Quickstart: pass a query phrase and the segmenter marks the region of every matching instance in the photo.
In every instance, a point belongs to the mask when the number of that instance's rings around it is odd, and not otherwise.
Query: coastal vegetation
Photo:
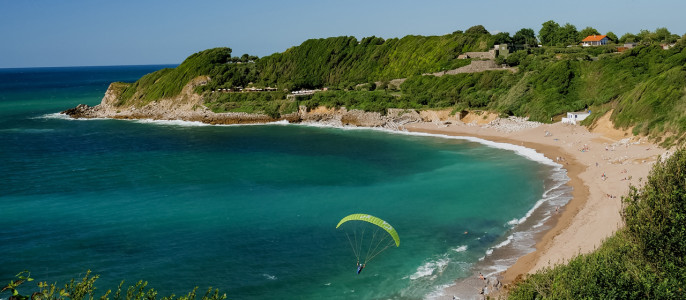
[[[624,35],[620,38],[609,31],[610,45],[583,48],[577,44],[586,36],[601,33],[590,26],[578,31],[572,24],[559,25],[552,20],[544,23],[537,37],[532,29],[524,28],[512,35],[503,32],[493,35],[480,25],[441,36],[408,36],[394,39],[341,37],[308,40],[283,52],[260,58],[248,55],[233,57],[231,48],[213,48],[193,54],[176,68],[161,70],[144,76],[134,83],[117,83],[119,106],[143,106],[153,101],[178,95],[186,84],[198,76],[209,76],[209,81],[195,88],[196,93],[203,95],[206,106],[216,112],[236,112],[263,113],[273,117],[296,111],[300,104],[312,108],[318,105],[383,112],[390,108],[408,108],[417,109],[450,108],[455,112],[472,109],[493,111],[502,115],[524,116],[536,121],[551,122],[569,111],[592,110],[586,126],[613,108],[611,120],[620,128],[633,130],[634,134],[648,135],[667,145],[682,143],[686,140],[686,115],[680,113],[686,105],[686,40],[664,28]],[[437,76],[428,74],[461,68],[480,58],[460,57],[466,53],[474,51],[487,51],[500,43],[510,43],[512,52],[494,58],[495,63],[516,68],[516,73],[505,69]],[[305,97],[286,97],[290,92],[304,89],[324,89],[329,90]],[[248,87],[270,88],[275,91],[248,94],[236,92]],[[632,42],[635,47],[618,52],[622,42]],[[672,133],[665,140],[661,140],[664,132]],[[212,93],[219,90],[230,91],[226,93]],[[390,84],[399,79],[402,84]]]
[[[5,296],[10,293],[9,300],[62,300],[66,299],[75,300],[92,300],[97,298],[101,300],[109,300],[110,298],[114,300],[154,300],[158,298],[158,292],[152,288],[147,288],[147,282],[139,281],[123,290],[124,280],[120,283],[115,293],[112,295],[112,290],[108,290],[97,296],[95,282],[101,276],[92,274],[89,270],[80,280],[71,279],[70,282],[61,287],[54,283],[40,282],[34,287],[26,287],[31,293],[20,292],[20,288],[24,291],[22,284],[34,281],[30,276],[30,272],[26,271],[22,271],[14,277],[18,279],[10,281],[0,292],[0,296]],[[223,300],[227,298],[226,294],[220,294],[218,289],[209,288],[206,292],[199,300]],[[197,287],[187,294],[178,296],[173,294],[161,297],[160,300],[196,300]]]
[[[630,192],[622,199],[624,204],[622,215],[626,226],[604,242],[597,250],[591,253],[577,256],[567,264],[545,269],[529,276],[524,280],[515,283],[509,294],[510,299],[684,299],[686,295],[683,284],[686,280],[686,190],[686,150],[680,149],[669,158],[663,161],[656,162],[643,188],[631,187]]]

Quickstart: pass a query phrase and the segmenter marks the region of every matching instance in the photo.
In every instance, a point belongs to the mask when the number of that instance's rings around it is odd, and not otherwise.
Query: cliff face
[[[422,121],[435,121],[435,114],[421,114],[415,110],[390,109],[386,115],[358,110],[336,109],[329,109],[322,107],[309,111],[304,106],[300,108],[298,112],[284,115],[278,118],[273,118],[265,114],[252,114],[239,112],[231,113],[214,113],[204,105],[202,96],[193,92],[196,86],[207,83],[208,77],[202,76],[192,80],[189,84],[184,87],[182,93],[173,98],[154,101],[142,107],[119,105],[119,94],[121,90],[116,83],[111,84],[105,94],[100,104],[92,107],[82,104],[76,107],[61,112],[74,118],[99,118],[132,119],[174,120],[195,121],[210,124],[246,124],[275,122],[285,120],[291,123],[316,123],[339,126],[381,127],[385,128],[396,129],[404,124]],[[453,119],[458,120],[443,112],[444,117],[441,121]]]

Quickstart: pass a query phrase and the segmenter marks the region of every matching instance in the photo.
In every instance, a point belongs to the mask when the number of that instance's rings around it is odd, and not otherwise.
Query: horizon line
[[[122,67],[145,66],[177,66],[181,63],[163,63],[161,64],[132,64],[110,65],[83,65],[61,66],[45,66],[23,67],[0,67],[0,70],[23,69],[35,69],[68,68],[74,68],[97,67]]]

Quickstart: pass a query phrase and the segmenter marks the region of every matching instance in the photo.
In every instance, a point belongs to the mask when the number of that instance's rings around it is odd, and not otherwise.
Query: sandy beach
[[[447,110],[410,111],[398,109],[389,111],[385,116],[375,113],[341,109],[321,108],[308,112],[305,108],[291,116],[304,123],[327,124],[334,126],[358,126],[453,136],[464,136],[521,146],[532,149],[559,164],[565,169],[569,178],[567,185],[572,188],[571,199],[564,207],[551,208],[554,213],[544,224],[549,229],[536,235],[531,243],[536,250],[528,254],[519,253],[499,254],[510,259],[512,265],[499,274],[484,274],[496,278],[505,285],[512,282],[518,275],[531,273],[546,267],[564,263],[579,254],[591,252],[623,225],[621,215],[621,197],[627,193],[630,185],[640,186],[641,179],[645,178],[660,155],[664,156],[670,152],[649,142],[647,138],[634,137],[630,132],[614,129],[609,119],[611,111],[597,121],[591,131],[583,126],[558,123],[548,124],[529,122],[521,118],[499,119],[496,114],[484,112],[471,112],[459,120]],[[214,124],[255,123],[272,121],[269,116],[248,116],[213,113],[206,109],[196,111],[189,109],[198,99],[186,103],[187,107],[174,110],[169,115],[169,103],[162,101],[121,112],[111,105],[113,99],[109,89],[100,106],[91,107],[77,107],[72,117],[146,118],[197,121]],[[478,269],[473,277],[466,280],[462,280],[447,288],[438,298],[451,300],[455,295],[461,299],[477,299],[485,281],[478,278]],[[551,216],[550,206],[546,212]],[[515,263],[513,257],[519,257]]]
[[[620,213],[622,205],[620,197],[627,193],[630,185],[639,186],[642,178],[645,179],[659,155],[666,156],[671,152],[650,143],[644,138],[633,137],[630,133],[614,129],[605,115],[591,131],[582,126],[558,123],[550,124],[541,124],[533,128],[502,128],[483,126],[486,121],[467,124],[460,122],[428,122],[405,125],[408,131],[457,136],[469,136],[497,142],[501,142],[528,147],[563,165],[570,180],[567,184],[573,188],[572,198],[549,222],[551,229],[538,237],[534,252],[519,258],[516,263],[497,276],[504,284],[510,283],[520,274],[532,273],[542,268],[564,263],[578,254],[591,252],[623,225]],[[479,298],[480,287],[471,285],[483,285],[483,281],[473,278],[447,288],[443,295],[444,299],[451,299],[454,295],[462,299]],[[464,285],[470,285],[467,289]]]

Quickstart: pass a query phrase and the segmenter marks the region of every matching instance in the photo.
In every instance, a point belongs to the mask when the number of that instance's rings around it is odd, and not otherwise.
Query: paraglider
[[[365,265],[383,251],[394,245],[398,248],[400,243],[397,231],[387,222],[377,217],[366,214],[351,214],[340,220],[336,228],[344,231],[357,260],[357,275],[367,266]]]

